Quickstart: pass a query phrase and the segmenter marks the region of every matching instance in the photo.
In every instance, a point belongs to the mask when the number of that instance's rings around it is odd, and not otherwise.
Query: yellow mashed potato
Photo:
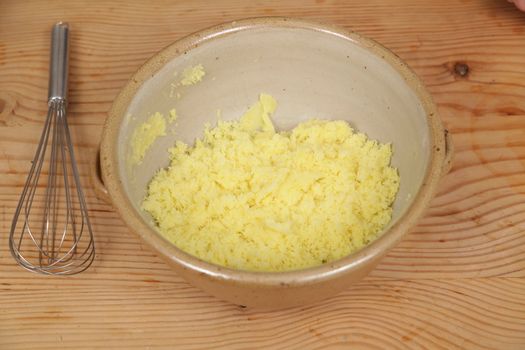
[[[194,147],[179,141],[170,151],[171,163],[168,168],[159,170],[150,183],[142,207],[152,215],[161,234],[181,249],[206,261],[237,269],[261,271],[282,271],[312,267],[341,258],[361,248],[374,239],[391,219],[391,206],[399,186],[398,171],[390,166],[391,146],[370,140],[363,134],[354,132],[346,121],[311,120],[300,124],[290,131],[276,132],[271,117],[277,103],[271,96],[262,94],[259,99],[239,121],[219,121],[216,127],[206,129],[203,139],[196,140]]]

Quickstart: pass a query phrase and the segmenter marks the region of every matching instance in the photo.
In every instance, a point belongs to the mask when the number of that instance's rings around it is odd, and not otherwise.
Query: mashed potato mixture
[[[170,151],[171,164],[168,168],[159,170],[150,182],[142,207],[153,217],[161,234],[181,249],[206,261],[233,268],[256,271],[283,271],[312,267],[341,258],[361,248],[374,239],[391,219],[392,205],[399,186],[399,173],[389,165],[392,153],[391,146],[370,140],[363,133],[357,133],[344,121],[311,120],[300,124],[290,131],[276,131],[270,118],[277,105],[273,97],[263,94],[239,121],[219,121],[215,128],[206,127],[203,138],[196,140],[194,147],[179,141]]]

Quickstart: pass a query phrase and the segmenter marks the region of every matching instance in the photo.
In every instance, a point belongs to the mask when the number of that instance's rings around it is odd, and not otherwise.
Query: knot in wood
[[[461,77],[465,77],[468,76],[469,72],[469,66],[465,63],[461,62],[457,62],[454,66],[454,73],[457,75]]]

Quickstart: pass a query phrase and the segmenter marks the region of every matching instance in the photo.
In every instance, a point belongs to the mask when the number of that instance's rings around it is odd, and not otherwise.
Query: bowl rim
[[[114,101],[104,125],[100,148],[100,163],[102,178],[114,206],[130,230],[136,234],[164,258],[186,270],[193,270],[214,279],[257,286],[282,286],[305,285],[336,278],[346,274],[380,258],[402,238],[417,222],[422,215],[435,192],[444,169],[446,144],[445,133],[432,98],[418,77],[401,58],[380,44],[355,32],[331,25],[308,20],[286,17],[259,17],[243,19],[213,26],[184,37],[167,46],[147,60],[133,75],[122,89]],[[118,149],[118,139],[120,128],[129,105],[139,88],[168,62],[178,56],[185,55],[193,49],[210,41],[239,32],[263,28],[294,28],[312,30],[347,40],[364,48],[383,59],[397,71],[419,99],[425,112],[429,131],[429,163],[420,188],[409,207],[393,226],[367,246],[345,257],[327,264],[299,270],[276,272],[266,272],[238,270],[213,264],[202,260],[183,251],[168,241],[159,233],[148,225],[136,211],[126,194],[119,174]]]

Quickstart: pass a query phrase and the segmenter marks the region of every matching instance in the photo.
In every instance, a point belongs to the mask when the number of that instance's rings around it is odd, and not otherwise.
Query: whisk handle
[[[69,25],[64,22],[58,22],[53,26],[52,33],[50,64],[50,71],[48,93],[48,101],[60,99],[65,100],[67,96],[68,66],[69,50],[68,51],[69,41]]]

